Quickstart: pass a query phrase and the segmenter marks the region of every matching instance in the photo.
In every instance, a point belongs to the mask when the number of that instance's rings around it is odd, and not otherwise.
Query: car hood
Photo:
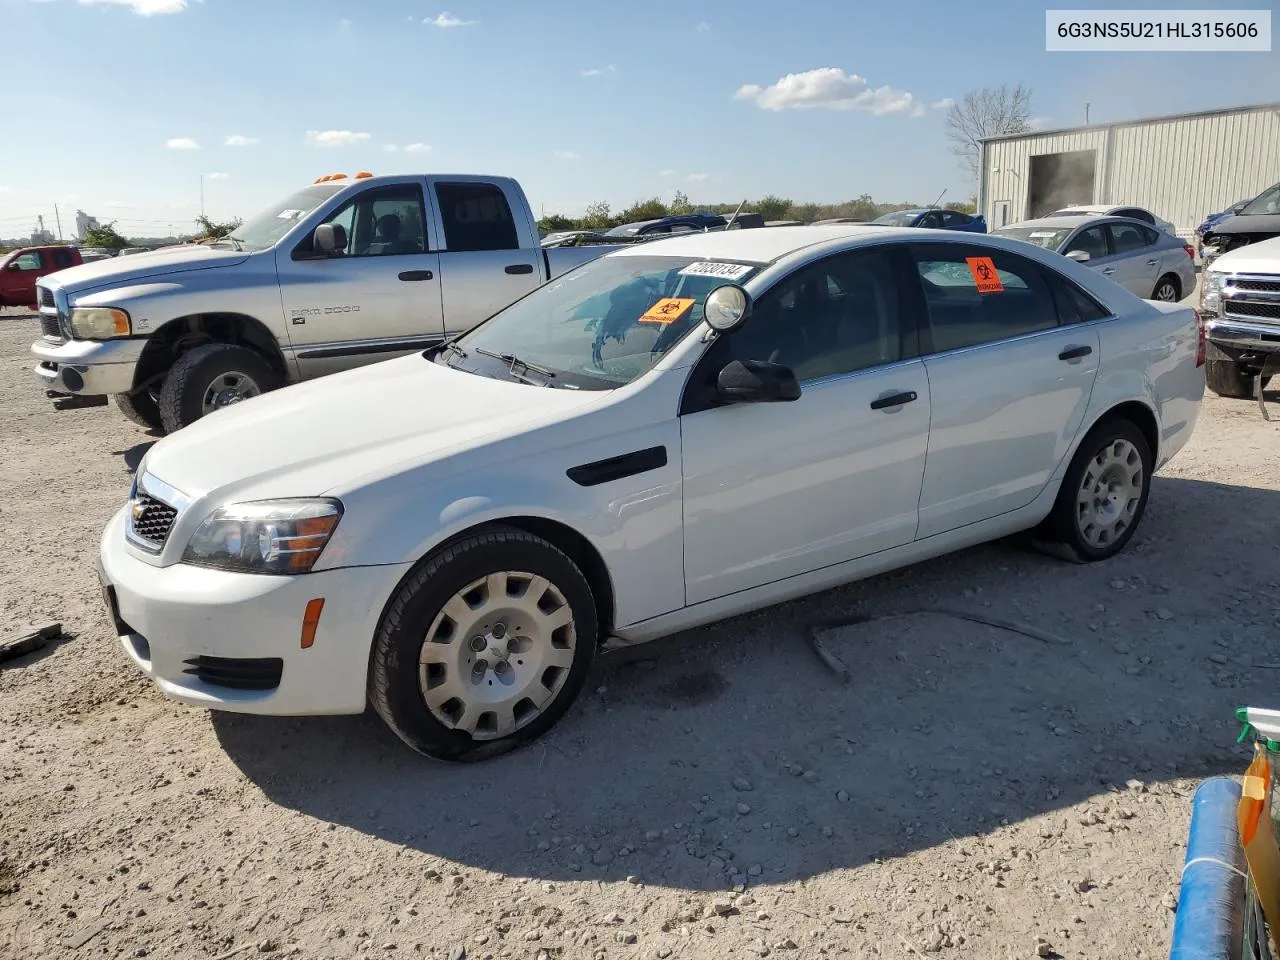
[[[1257,214],[1251,215],[1235,214],[1227,217],[1212,227],[1212,233],[1221,235],[1262,233],[1280,235],[1280,214]]]
[[[1280,236],[1234,249],[1217,257],[1210,268],[1212,272],[1243,273],[1280,274]]]
[[[195,500],[217,491],[218,496],[256,499],[280,496],[316,496],[358,486],[362,478],[377,479],[411,465],[417,465],[564,418],[608,396],[608,392],[553,389],[491,378],[447,368],[414,354],[291,386],[224,408],[159,441],[146,455],[142,469]]]
[[[64,269],[41,279],[42,285],[62,288],[72,295],[105,286],[122,285],[140,280],[183,272],[238,265],[248,259],[249,254],[225,248],[213,248],[202,245],[190,245],[167,250],[107,258]]]

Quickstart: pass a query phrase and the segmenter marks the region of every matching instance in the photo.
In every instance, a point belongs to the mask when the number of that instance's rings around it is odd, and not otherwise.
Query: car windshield
[[[1026,241],[1051,250],[1057,250],[1074,228],[1020,227],[1007,227],[993,231],[993,235]]]
[[[268,208],[234,230],[229,240],[238,242],[242,248],[250,250],[262,250],[273,246],[299,222],[332,197],[342,187],[328,184],[316,184],[298,191]],[[228,243],[231,241],[223,240],[218,243]]]
[[[909,226],[916,220],[919,215],[919,211],[897,211],[884,214],[870,222],[875,225],[904,226]]]
[[[711,262],[694,257],[611,255],[595,259],[541,287],[458,339],[456,344],[465,354],[446,349],[438,354],[435,361],[483,375],[512,377],[556,388],[606,390],[620,387],[643,375],[702,321],[705,297],[717,287],[729,282],[742,283],[757,271],[759,264]]]
[[[1243,208],[1240,215],[1269,215],[1280,214],[1280,183],[1262,193]]]

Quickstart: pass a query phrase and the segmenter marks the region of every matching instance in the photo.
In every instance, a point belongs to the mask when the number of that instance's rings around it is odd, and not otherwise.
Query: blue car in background
[[[986,219],[981,215],[972,215],[947,209],[933,208],[929,209],[900,210],[887,213],[871,221],[871,225],[944,229],[978,233],[988,233]]]
[[[1234,203],[1224,210],[1219,212],[1210,214],[1194,231],[1196,240],[1197,254],[1203,258],[1203,237],[1224,220],[1240,213],[1242,209],[1252,201],[1253,196]]]

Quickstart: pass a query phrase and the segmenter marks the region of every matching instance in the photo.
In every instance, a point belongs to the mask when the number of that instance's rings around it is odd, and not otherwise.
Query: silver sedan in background
[[[1046,217],[1014,224],[992,231],[996,235],[1026,241],[1062,254],[1100,272],[1142,298],[1176,303],[1193,290],[1195,284],[1194,249],[1184,241],[1131,218],[1074,215]]]

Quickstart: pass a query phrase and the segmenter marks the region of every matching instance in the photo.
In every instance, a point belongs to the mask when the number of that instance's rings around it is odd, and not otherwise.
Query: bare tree
[[[990,137],[1028,132],[1031,128],[1032,106],[1032,91],[1020,83],[1011,89],[1006,85],[967,92],[961,102],[952,104],[946,118],[946,130],[952,152],[959,157],[966,172],[976,181],[979,177],[980,140]]]

